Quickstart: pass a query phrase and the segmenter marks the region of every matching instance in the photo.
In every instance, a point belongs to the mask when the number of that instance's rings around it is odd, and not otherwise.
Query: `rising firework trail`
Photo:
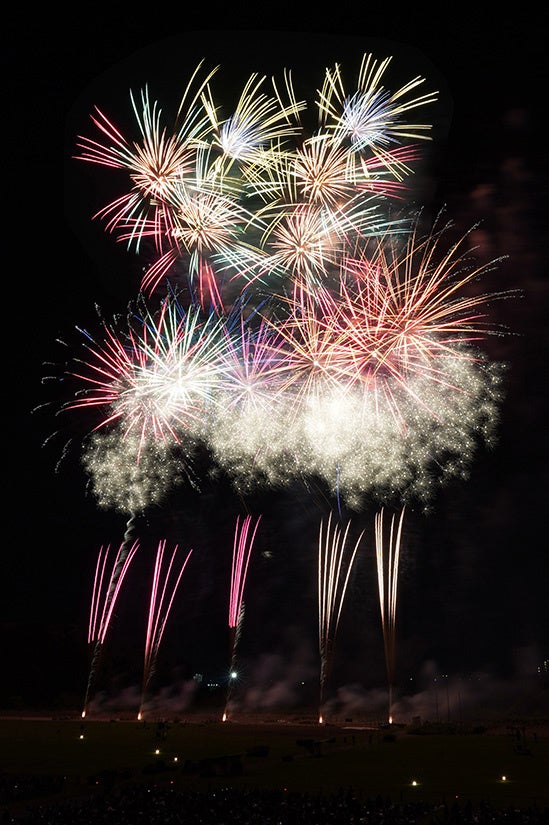
[[[252,516],[248,515],[240,523],[240,517],[237,518],[234,536],[229,607],[230,656],[231,658],[226,702],[222,720],[227,721],[232,687],[236,678],[236,652],[244,616],[244,607],[243,598],[250,557],[261,516],[257,518],[254,527]]]
[[[148,618],[144,659],[144,669],[141,702],[137,719],[142,720],[147,691],[154,673],[158,651],[172,606],[177,591],[185,568],[193,551],[190,549],[178,569],[175,562],[178,551],[178,544],[173,550],[169,560],[165,563],[166,540],[161,540],[158,545],[153,575]]]
[[[332,514],[330,513],[325,529],[322,521],[319,534],[318,575],[319,614],[319,646],[321,661],[320,681],[319,724],[325,722],[322,711],[327,683],[332,668],[335,640],[350,574],[363,533],[359,537],[350,553],[346,548],[351,521],[343,531],[338,525],[332,526]]]
[[[132,560],[139,546],[139,542],[135,539],[128,548],[126,540],[122,543],[117,553],[109,575],[107,571],[110,551],[110,545],[101,548],[98,555],[95,572],[90,611],[88,634],[88,643],[92,651],[92,658],[82,714],[83,719],[86,715],[92,686],[103,644],[111,622],[113,611],[119,595],[123,582]]]
[[[387,549],[385,546],[383,532],[383,509],[375,516],[375,532],[376,554],[380,607],[389,695],[389,724],[393,722],[392,713],[393,691],[395,678],[396,624],[397,593],[400,549],[402,527],[405,509],[403,507],[396,531],[395,530],[395,514],[391,519],[389,539]]]

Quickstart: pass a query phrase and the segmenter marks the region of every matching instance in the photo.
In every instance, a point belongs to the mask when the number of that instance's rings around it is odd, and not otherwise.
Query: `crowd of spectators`
[[[83,798],[29,805],[17,815],[11,815],[8,808],[4,809],[3,822],[21,825],[137,825],[495,825],[549,825],[549,810],[535,807],[498,809],[486,802],[454,801],[450,803],[396,802],[381,797],[364,799],[349,789],[327,794],[224,787],[206,792],[176,790],[169,786],[139,783],[120,786]]]

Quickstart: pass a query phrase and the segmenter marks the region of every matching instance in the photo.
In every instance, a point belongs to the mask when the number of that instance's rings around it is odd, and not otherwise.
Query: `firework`
[[[92,433],[83,444],[81,462],[89,479],[90,487],[99,508],[105,510],[114,510],[126,515],[145,512],[149,507],[163,503],[171,490],[186,484],[195,489],[199,489],[199,478],[195,466],[195,443],[163,441],[151,439],[144,440],[139,434],[125,433],[123,429],[115,428],[109,431],[103,430]]]
[[[82,717],[86,716],[94,677],[107,632],[110,626],[114,608],[116,604],[123,583],[132,560],[139,547],[138,540],[129,543],[125,540],[121,545],[116,555],[109,576],[108,571],[109,554],[111,550],[110,545],[100,548],[96,565],[92,594],[88,632],[88,643],[92,650],[92,659],[85,696]]]
[[[204,309],[211,304],[221,313],[224,309],[223,289],[225,283],[239,279],[245,286],[259,276],[257,271],[264,258],[262,249],[250,241],[253,229],[257,234],[265,228],[262,219],[241,203],[242,193],[238,186],[229,187],[225,178],[218,175],[212,167],[211,151],[199,150],[192,179],[181,180],[171,191],[168,199],[170,211],[170,226],[163,240],[165,250],[145,272],[140,287],[150,295],[175,267],[184,271],[190,288]],[[156,235],[156,226],[152,223],[147,230],[152,235]]]
[[[294,181],[299,198],[304,202],[317,203],[334,210],[340,209],[342,204],[349,204],[355,201],[358,195],[368,199],[372,196],[401,198],[405,188],[403,182],[389,179],[383,165],[380,174],[376,175],[377,167],[382,166],[379,162],[371,164],[368,170],[364,162],[357,162],[357,156],[346,146],[334,143],[326,133],[320,133],[297,148],[289,169],[289,174]],[[400,151],[400,155],[409,158],[410,152]]]
[[[375,516],[375,535],[379,598],[389,694],[389,724],[393,721],[392,714],[393,692],[395,677],[396,636],[396,620],[399,562],[402,528],[405,510],[403,508],[395,531],[395,514],[391,519],[388,546],[385,545],[383,530],[384,513],[383,509]]]
[[[181,564],[177,568],[175,562],[178,551],[178,545],[175,546],[167,563],[165,562],[166,540],[161,540],[158,544],[152,580],[144,658],[144,668],[141,703],[138,714],[138,719],[142,720],[147,691],[154,673],[159,648],[173,603],[177,591],[185,568],[193,551],[189,550]]]
[[[349,521],[345,530],[337,525],[332,525],[332,516],[330,512],[325,529],[322,521],[319,536],[318,570],[319,626],[319,647],[321,659],[320,688],[320,707],[319,724],[324,721],[322,710],[327,682],[332,667],[335,641],[346,591],[355,558],[363,533],[361,533],[349,555],[346,547],[351,523]]]
[[[364,54],[357,79],[356,90],[352,93],[346,92],[341,69],[337,64],[331,69],[326,69],[324,84],[317,98],[320,122],[336,144],[348,143],[355,152],[368,151],[377,161],[386,165],[389,170],[403,172],[409,171],[387,148],[400,143],[405,139],[424,140],[429,139],[430,123],[410,124],[403,116],[414,109],[435,103],[438,92],[429,92],[415,97],[411,94],[424,83],[425,79],[417,75],[394,93],[382,86],[383,77],[391,62],[391,56],[380,62],[370,54]]]
[[[234,536],[229,607],[229,621],[231,662],[226,703],[222,721],[227,721],[232,684],[233,685],[236,661],[236,651],[244,616],[244,607],[243,596],[251,553],[261,516],[257,518],[254,526],[252,517],[248,515],[240,523],[240,517],[237,518]]]
[[[120,333],[104,324],[104,341],[98,344],[89,340],[85,345],[87,360],[82,362],[85,370],[70,373],[82,381],[86,389],[65,405],[67,409],[99,407],[108,411],[99,427],[123,421],[125,433],[137,433],[142,441],[152,438],[156,440],[178,440],[183,432],[192,440],[202,434],[204,420],[218,381],[217,357],[225,342],[222,335],[223,321],[213,315],[203,316],[200,309],[192,306],[186,310],[171,296],[163,302],[157,318],[145,309],[143,314],[133,318],[128,331]]]
[[[291,74],[285,71],[284,78],[288,102],[284,103],[273,78],[273,95],[268,95],[262,89],[266,77],[252,74],[245,85],[233,113],[225,119],[220,118],[220,107],[215,105],[210,86],[203,96],[204,107],[210,119],[214,135],[213,143],[221,153],[220,164],[224,175],[229,174],[236,163],[240,173],[252,183],[257,184],[260,171],[278,164],[283,156],[284,143],[300,134],[299,113],[306,108],[306,101],[297,101],[293,88]]]
[[[86,441],[83,460],[100,507],[113,507],[133,516],[163,501],[170,488],[185,481],[200,486],[194,458],[206,456],[229,477],[239,495],[263,487],[315,482],[338,503],[358,511],[368,502],[405,506],[414,499],[426,503],[449,478],[466,477],[479,443],[492,444],[501,398],[503,365],[491,363],[480,348],[487,336],[501,334],[488,319],[489,303],[510,293],[485,294],[477,283],[498,261],[478,265],[467,250],[469,232],[443,246],[454,229],[438,217],[428,231],[423,213],[406,209],[421,145],[430,139],[431,125],[418,115],[437,101],[420,75],[394,90],[386,85],[391,61],[364,53],[355,82],[349,86],[338,63],[327,69],[315,99],[316,129],[301,124],[309,103],[296,97],[290,72],[284,72],[284,87],[254,72],[230,109],[215,99],[211,73],[195,68],[172,126],[167,125],[159,104],[146,88],[131,98],[139,139],[125,137],[98,108],[92,119],[104,142],[79,137],[79,159],[127,175],[126,192],[96,213],[118,240],[147,255],[140,287],[150,300],[165,288],[168,293],[153,312],[142,302],[128,312],[128,328],[106,323],[97,341],[85,332],[85,355],[68,374],[82,387],[63,409],[95,412],[102,418]],[[361,537],[348,554],[348,532],[330,519],[319,534],[319,642],[321,658],[321,712],[343,600]],[[382,509],[375,521],[379,592],[391,709],[394,674],[396,601],[402,521],[391,521],[389,549],[384,546]],[[247,516],[235,529],[229,615],[232,666],[243,617],[243,591],[257,525]],[[156,594],[163,571],[155,569],[145,657],[145,689],[167,614]],[[187,282],[188,306],[183,306],[172,283]]]
[[[163,125],[162,110],[157,101],[152,101],[147,87],[141,90],[139,101],[131,91],[130,98],[140,137],[140,141],[132,141],[125,137],[97,107],[92,122],[106,140],[106,144],[84,137],[79,137],[78,148],[82,151],[76,158],[89,163],[125,171],[132,187],[129,192],[100,209],[93,217],[105,219],[107,231],[125,231],[119,240],[128,240],[128,248],[134,244],[138,252],[144,232],[151,235],[151,226],[155,228],[154,235],[158,242],[170,225],[169,209],[165,206],[174,186],[194,171],[197,152],[210,132],[209,120],[199,101],[204,87],[217,69],[209,73],[194,91],[193,86],[202,67],[201,62],[193,73],[183,96],[178,113],[179,125],[170,128]],[[128,226],[132,230],[127,234]]]

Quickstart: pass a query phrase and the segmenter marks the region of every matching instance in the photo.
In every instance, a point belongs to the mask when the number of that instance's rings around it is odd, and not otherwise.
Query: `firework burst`
[[[151,100],[148,87],[142,89],[139,98],[131,91],[130,98],[140,137],[138,141],[132,141],[122,135],[109,119],[96,107],[92,121],[107,143],[102,143],[87,137],[79,137],[78,147],[81,151],[77,158],[89,163],[125,171],[132,186],[129,192],[100,209],[93,217],[105,220],[107,230],[111,232],[125,231],[119,240],[125,240],[138,251],[145,230],[149,235],[151,226],[155,227],[155,238],[161,237],[169,220],[166,203],[175,185],[194,171],[197,151],[210,133],[209,119],[198,101],[203,89],[217,69],[215,69],[201,81],[196,91],[192,88],[202,66],[202,62],[195,70],[184,93],[179,111],[180,125],[169,128],[163,124],[163,113],[157,100]]]
[[[434,103],[439,95],[435,91],[413,97],[413,93],[426,81],[418,75],[393,93],[382,85],[383,78],[391,62],[390,56],[381,61],[366,53],[362,59],[354,93],[346,92],[341,69],[337,64],[331,69],[326,69],[324,84],[318,94],[317,103],[321,125],[331,136],[334,143],[348,145],[357,153],[369,153],[376,165],[381,164],[397,178],[411,171],[403,161],[403,154],[393,154],[391,148],[407,139],[428,140],[431,125],[427,123],[412,124],[407,120],[408,113],[415,109]],[[364,161],[364,168],[368,169],[368,157]]]
[[[286,94],[288,102],[284,103],[273,78],[273,95],[268,95],[262,89],[266,76],[261,77],[256,73],[252,74],[245,85],[233,113],[225,119],[220,115],[221,108],[215,104],[210,87],[203,96],[204,107],[210,119],[213,132],[213,144],[221,154],[219,165],[223,170],[223,174],[231,173],[234,163],[245,179],[257,185],[259,172],[277,165],[283,157],[284,144],[302,132],[298,114],[306,108],[306,101],[297,101],[293,88],[291,73],[285,71],[284,76]],[[257,186],[252,186],[253,192]]]
[[[131,319],[129,330],[121,335],[109,325],[104,325],[104,342],[98,345],[86,334],[87,361],[82,361],[85,369],[71,374],[84,382],[85,390],[66,405],[66,409],[97,407],[107,412],[99,427],[123,422],[124,433],[137,433],[143,442],[149,439],[179,441],[183,432],[191,440],[202,436],[208,409],[213,402],[215,389],[219,382],[218,357],[226,342],[223,336],[223,319],[213,315],[204,316],[198,307],[183,308],[174,297],[163,302],[157,317],[146,310]]]

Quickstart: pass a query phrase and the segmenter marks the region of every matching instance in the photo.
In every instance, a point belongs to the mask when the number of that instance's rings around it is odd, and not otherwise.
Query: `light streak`
[[[257,277],[257,270],[264,257],[262,249],[250,239],[252,231],[261,232],[264,227],[262,218],[242,204],[242,186],[229,181],[217,172],[211,150],[199,150],[192,176],[182,179],[173,187],[167,199],[170,216],[170,224],[161,240],[157,238],[156,245],[165,249],[146,271],[140,287],[150,295],[169,274],[176,265],[185,270],[190,288],[194,290],[202,307],[207,309],[211,302],[218,312],[224,311],[223,294],[224,280],[232,281],[239,280],[245,286]],[[157,236],[157,226],[151,223],[141,234]]]
[[[345,529],[336,524],[332,526],[332,513],[329,514],[325,529],[322,521],[319,532],[318,569],[318,593],[319,615],[318,619],[319,639],[319,648],[321,660],[320,683],[320,704],[319,723],[324,723],[323,708],[327,683],[332,669],[335,643],[345,595],[353,565],[364,531],[359,536],[350,554],[347,549],[348,536],[351,524],[350,520]]]
[[[295,185],[301,199],[306,202],[319,203],[331,209],[338,210],[354,202],[358,194],[363,198],[371,195],[401,198],[405,190],[404,184],[399,180],[393,180],[388,177],[385,166],[376,159],[367,165],[363,158],[359,158],[349,147],[334,143],[327,134],[321,133],[303,142],[295,151],[295,158],[289,162],[288,174],[295,179]],[[397,154],[410,160],[413,154],[401,146]]]
[[[251,75],[245,85],[232,115],[224,119],[219,117],[219,108],[215,103],[209,87],[203,96],[204,107],[210,119],[214,135],[214,144],[221,150],[225,167],[230,169],[232,162],[237,161],[241,169],[246,173],[246,167],[255,165],[261,168],[265,163],[266,158],[276,158],[285,140],[300,134],[299,112],[306,108],[306,102],[296,100],[292,84],[291,73],[285,72],[284,76],[289,102],[284,104],[273,79],[274,96],[267,95],[261,89],[266,77],[261,77],[255,73]]]
[[[403,508],[395,530],[395,514],[391,518],[389,538],[387,546],[384,540],[383,527],[384,512],[383,508],[375,517],[375,535],[379,598],[389,695],[389,724],[393,721],[392,711],[395,676],[396,650],[396,623],[399,565],[401,538],[405,508]]]
[[[426,81],[418,75],[395,92],[391,92],[382,85],[383,76],[387,70],[392,58],[388,57],[380,62],[370,54],[363,54],[355,91],[351,93],[345,91],[341,69],[337,63],[332,69],[326,69],[324,84],[318,95],[317,104],[319,108],[320,122],[333,137],[333,141],[337,143],[348,141],[356,152],[367,150],[379,161],[386,164],[388,169],[394,169],[396,165],[400,171],[408,171],[399,163],[395,165],[395,159],[387,149],[392,144],[400,144],[404,138],[427,140],[431,137],[427,133],[432,125],[422,123],[410,124],[404,116],[414,109],[434,103],[438,97],[438,92],[430,92],[414,97],[409,96]]]
[[[94,678],[101,651],[111,622],[114,609],[123,583],[132,560],[139,547],[139,540],[131,542],[125,540],[119,547],[109,574],[108,569],[109,556],[111,549],[110,545],[100,548],[97,560],[93,586],[88,629],[88,643],[92,649],[92,657],[82,714],[82,718],[86,716]]]
[[[241,521],[238,515],[234,535],[230,590],[228,623],[230,634],[230,673],[236,672],[236,653],[244,616],[244,591],[250,558],[258,527],[262,516],[257,517],[254,525],[252,515],[247,515]],[[223,722],[228,719],[230,701],[234,679],[229,676],[227,695],[223,717]]]
[[[142,316],[133,318],[135,330],[131,328],[121,336],[109,325],[104,325],[104,341],[99,344],[93,341],[86,343],[87,360],[82,362],[84,369],[70,373],[83,382],[85,390],[67,404],[66,409],[98,407],[107,410],[107,415],[98,427],[121,422],[125,433],[137,433],[143,443],[149,438],[179,442],[183,433],[192,440],[200,435],[208,406],[212,403],[215,389],[219,380],[217,358],[225,343],[222,333],[224,320],[212,314],[204,316],[199,307],[183,308],[170,297],[163,301],[157,319],[146,308]]]
[[[165,562],[166,540],[162,539],[158,544],[152,580],[144,656],[144,666],[141,702],[138,715],[140,721],[143,717],[147,693],[155,670],[158,652],[164,633],[169,615],[182,577],[193,550],[189,550],[179,567],[174,566],[179,547],[176,544],[167,563]]]
[[[163,124],[162,112],[157,101],[151,101],[148,86],[141,90],[139,105],[134,93],[130,92],[131,104],[140,136],[140,141],[131,141],[122,134],[99,108],[95,107],[96,114],[91,118],[98,131],[102,133],[105,143],[81,136],[77,145],[81,152],[76,158],[93,164],[126,171],[131,185],[130,191],[101,208],[93,217],[106,220],[106,229],[110,232],[131,229],[130,234],[122,235],[118,240],[127,240],[129,249],[134,243],[138,252],[144,234],[150,234],[150,227],[155,227],[154,235],[158,240],[170,224],[169,212],[166,207],[167,199],[175,185],[194,171],[197,150],[202,146],[210,132],[209,120],[199,101],[202,91],[217,69],[210,72],[200,83],[192,98],[193,84],[202,66],[202,61],[192,74],[182,99],[178,114],[179,124],[172,127],[171,134]]]

